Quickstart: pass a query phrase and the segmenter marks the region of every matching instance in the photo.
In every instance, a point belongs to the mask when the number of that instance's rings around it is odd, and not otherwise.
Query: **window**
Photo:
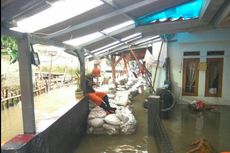
[[[206,80],[205,91],[205,96],[212,97],[221,97],[222,91],[222,85],[223,67],[223,58],[210,58],[208,59],[207,60]]]
[[[198,58],[192,58],[188,59],[184,59],[183,68],[183,78],[182,91],[182,95],[185,96],[197,96],[198,94],[198,84],[199,72],[198,68],[199,60]]]

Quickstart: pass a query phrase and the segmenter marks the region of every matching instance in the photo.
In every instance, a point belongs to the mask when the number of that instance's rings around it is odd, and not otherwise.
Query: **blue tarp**
[[[177,6],[172,8],[167,9],[163,11],[156,13],[156,12],[144,15],[144,16],[139,17],[135,19],[135,26],[139,26],[149,24],[157,20],[164,20],[168,18],[171,18],[171,20],[175,20],[183,16],[184,20],[198,18],[200,13],[201,8],[203,3],[203,0],[193,0],[193,1],[183,4]]]

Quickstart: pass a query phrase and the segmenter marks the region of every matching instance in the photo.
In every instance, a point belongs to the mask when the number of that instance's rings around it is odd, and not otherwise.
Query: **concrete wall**
[[[70,153],[74,151],[77,147],[85,133],[86,132],[88,115],[89,110],[88,107],[88,98],[86,97],[83,99],[67,112],[56,121],[50,126],[42,132],[36,135],[26,134],[19,135],[14,138],[5,144],[1,148],[1,152],[4,153]]]
[[[195,99],[200,99],[205,100],[205,102],[213,104],[230,105],[230,98],[229,93],[230,83],[229,79],[230,73],[230,29],[219,29],[217,30],[201,31],[197,32],[185,33],[179,33],[175,35],[171,42],[168,43],[168,54],[170,58],[171,70],[171,78],[173,85],[173,92],[175,93],[178,100],[182,100],[185,102],[190,102]],[[223,74],[223,80],[222,97],[205,97],[205,71],[199,71],[199,79],[198,96],[182,96],[182,90],[183,68],[183,51],[200,51],[200,55],[199,57],[201,62],[205,62],[207,58],[207,51],[217,51],[220,50],[226,51],[224,56],[210,56],[213,57],[224,57]]]

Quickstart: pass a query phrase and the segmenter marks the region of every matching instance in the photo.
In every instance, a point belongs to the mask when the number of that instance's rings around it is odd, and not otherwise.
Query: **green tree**
[[[15,38],[7,36],[1,36],[1,55],[8,54],[10,57],[10,64],[11,64],[16,62],[18,58],[18,51],[17,40]]]

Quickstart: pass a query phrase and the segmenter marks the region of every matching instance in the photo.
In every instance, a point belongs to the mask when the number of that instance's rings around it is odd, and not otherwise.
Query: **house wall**
[[[203,100],[206,102],[211,104],[230,105],[230,97],[229,95],[230,81],[229,82],[230,77],[230,29],[220,29],[216,30],[202,31],[187,33],[189,32],[183,33],[179,33],[175,35],[172,39],[172,41],[168,42],[168,54],[170,58],[171,79],[173,86],[173,91],[175,94],[178,102],[191,102],[192,100],[199,99]],[[200,51],[200,56],[198,56],[201,62],[206,62],[207,56],[207,51],[216,51],[221,50],[225,51],[225,56],[210,56],[213,57],[224,57],[223,70],[223,76],[222,93],[222,97],[205,97],[205,71],[199,71],[199,79],[198,96],[182,96],[182,91],[183,69],[183,51]]]

